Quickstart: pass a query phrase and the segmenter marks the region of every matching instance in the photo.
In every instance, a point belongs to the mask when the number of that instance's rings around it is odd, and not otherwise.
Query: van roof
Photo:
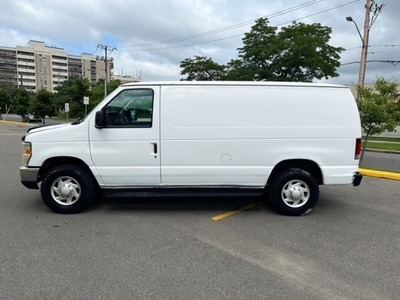
[[[190,86],[252,86],[281,86],[304,87],[314,87],[337,88],[349,88],[346,86],[333,84],[317,83],[288,82],[283,82],[263,81],[265,82],[257,81],[149,81],[147,82],[144,81],[140,82],[136,82],[126,83],[121,86],[140,86],[147,85],[145,86],[154,85],[164,85],[162,86],[170,85],[174,85],[181,86],[185,85]]]

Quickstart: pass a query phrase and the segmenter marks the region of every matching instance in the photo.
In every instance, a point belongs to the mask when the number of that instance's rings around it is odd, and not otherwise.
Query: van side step
[[[156,188],[146,188],[124,189],[104,189],[102,193],[105,198],[123,198],[146,197],[259,197],[265,195],[265,189],[261,188],[191,188],[169,188],[171,187],[163,188],[158,187]]]

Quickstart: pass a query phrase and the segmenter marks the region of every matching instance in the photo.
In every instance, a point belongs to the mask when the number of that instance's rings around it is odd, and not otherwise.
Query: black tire
[[[317,182],[311,174],[301,169],[293,168],[284,171],[278,174],[273,178],[269,188],[269,199],[272,206],[277,212],[284,215],[295,216],[305,215],[311,212],[318,200],[319,196],[319,188]],[[300,197],[306,198],[305,195],[309,196],[307,200],[299,200],[301,203],[295,204],[295,200],[293,200],[293,204],[287,204],[288,200],[284,201],[283,188],[292,181],[296,181],[297,180],[301,181],[308,186],[309,194],[306,192],[302,192]],[[293,207],[298,204],[300,207]],[[304,185],[298,185],[301,187]]]
[[[41,186],[41,193],[44,203],[52,210],[57,213],[70,214],[78,213],[86,209],[93,201],[96,195],[96,186],[93,177],[82,167],[71,165],[62,165],[54,168],[47,172],[44,177]],[[73,183],[78,183],[79,187],[75,189],[79,192],[79,197],[74,197],[74,203],[70,204],[59,204],[53,197],[52,193],[53,183],[60,178],[67,178],[72,178]]]

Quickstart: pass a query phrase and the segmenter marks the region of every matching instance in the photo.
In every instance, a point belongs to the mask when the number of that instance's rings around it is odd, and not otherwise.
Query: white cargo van
[[[157,195],[239,195],[266,194],[275,209],[286,215],[301,215],[311,211],[319,197],[319,185],[360,184],[362,176],[357,170],[361,148],[361,129],[358,109],[349,88],[337,85],[298,83],[257,82],[154,82],[124,84],[108,96],[83,120],[68,124],[38,127],[29,130],[23,139],[23,153],[24,165],[20,167],[21,181],[27,188],[37,188],[40,181],[42,198],[53,211],[60,213],[76,213],[86,208],[95,198],[96,192],[100,191],[106,196],[112,197]]]

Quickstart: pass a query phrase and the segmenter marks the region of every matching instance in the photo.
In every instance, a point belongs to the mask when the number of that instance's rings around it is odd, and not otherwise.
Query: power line
[[[123,49],[120,50],[128,52],[147,51],[154,51],[172,49],[197,45],[215,42],[229,39],[241,36],[242,36],[246,33],[242,33],[240,34],[234,35],[223,38],[219,38],[217,39],[194,43],[176,46],[167,47],[159,48],[136,49],[129,49],[131,48]],[[295,19],[274,25],[274,26],[278,26],[282,25],[310,17],[340,8],[351,4],[360,1],[358,0],[354,0],[347,3],[340,5],[324,10],[308,15]]]
[[[344,49],[343,52],[357,49],[362,48],[362,46],[355,46],[357,47],[348,48]]]
[[[114,61],[118,60],[120,56],[121,52],[121,50],[118,50],[118,57],[113,59],[115,60]]]
[[[188,40],[192,39],[196,39],[202,37],[215,34],[234,29],[249,25],[255,22],[258,19],[253,19],[251,20],[235,24],[217,29],[196,34],[183,37],[170,39],[154,42],[145,43],[141,44],[119,44],[122,45],[127,45],[131,47],[144,47],[162,44],[169,44]],[[313,5],[323,1],[324,0],[312,0],[280,11],[261,17],[262,18],[269,18],[269,19],[291,12]]]
[[[390,63],[394,65],[395,66],[400,63],[400,61],[398,60],[369,60],[365,62],[370,63],[375,63],[379,62],[380,63]],[[355,62],[350,62],[341,64],[341,66],[344,66],[354,64],[359,64],[362,62],[358,61],[353,61]]]
[[[400,45],[396,45],[392,44],[394,45],[369,45],[369,47],[400,47]]]
[[[368,54],[377,54],[380,53],[378,54],[383,53],[400,53],[399,51],[378,51],[376,52],[368,52]]]
[[[239,34],[223,38],[213,39],[215,40],[210,40],[202,42],[197,42],[195,43],[169,47],[159,48],[140,49],[129,49],[123,50],[125,49],[121,49],[121,51],[131,52],[142,51],[150,51],[163,50],[179,48],[184,47],[188,47],[190,46],[203,44],[210,43],[214,42],[219,41],[225,40],[241,36],[245,35],[242,33],[240,34]]]
[[[369,45],[368,47],[370,48],[371,47],[400,47],[400,45]],[[355,46],[357,47],[348,48],[342,51],[348,51],[358,49],[363,47],[361,46]]]
[[[347,3],[330,8],[322,11],[305,16],[295,19],[291,21],[284,22],[276,25],[274,26],[278,26],[296,21],[310,17],[324,13],[329,11],[343,7],[359,1],[361,0],[354,0]]]

